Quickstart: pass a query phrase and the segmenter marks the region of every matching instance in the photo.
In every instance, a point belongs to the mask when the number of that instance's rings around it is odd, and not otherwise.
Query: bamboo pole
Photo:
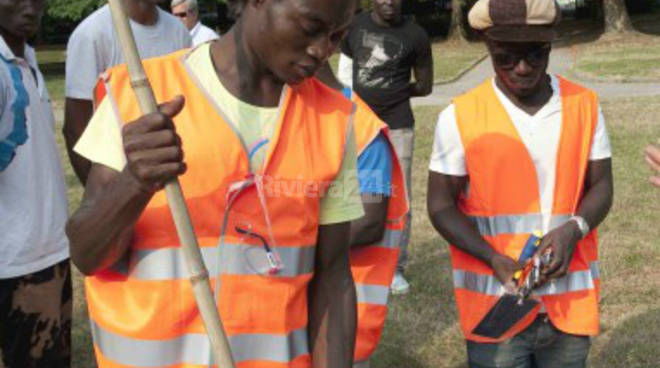
[[[206,329],[215,362],[219,368],[236,368],[230,348],[211,290],[208,272],[203,260],[178,179],[174,178],[165,185],[165,189],[170,209],[182,247],[197,305]],[[131,82],[142,113],[147,114],[157,112],[157,104],[148,79],[144,71],[136,46],[128,18],[122,7],[120,0],[109,0],[114,26],[120,41],[125,62],[127,63]]]

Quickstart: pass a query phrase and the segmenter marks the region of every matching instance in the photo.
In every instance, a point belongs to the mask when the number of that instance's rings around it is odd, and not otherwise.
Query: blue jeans
[[[540,315],[525,331],[502,343],[495,344],[467,342],[468,364],[470,368],[585,368],[590,345],[590,337],[573,335],[562,332],[553,326],[546,315]]]

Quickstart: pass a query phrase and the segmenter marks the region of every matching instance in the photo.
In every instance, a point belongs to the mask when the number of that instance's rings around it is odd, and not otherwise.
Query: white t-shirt
[[[67,47],[66,72],[66,81],[65,88],[67,97],[88,100],[92,100],[94,87],[100,74],[110,67],[123,63],[122,50],[114,29],[109,6],[105,5],[97,10],[80,23],[71,35]],[[144,59],[165,55],[191,46],[191,38],[189,32],[181,22],[170,14],[158,8],[158,19],[155,24],[146,26],[130,20],[131,27],[134,34],[140,57]]]
[[[190,34],[192,38],[192,43],[194,47],[205,42],[221,38],[220,36],[210,28],[205,26],[200,22],[199,22],[190,30]]]
[[[12,278],[40,271],[68,258],[69,254],[68,242],[64,229],[67,218],[67,197],[61,165],[55,141],[55,124],[49,97],[43,77],[38,68],[34,50],[26,44],[25,59],[15,57],[2,38],[0,37],[0,126],[0,142],[4,142],[4,150],[13,130],[27,130],[27,139],[14,148],[14,156],[4,170],[0,170],[0,242],[0,279]]]
[[[553,94],[549,101],[535,115],[531,116],[511,102],[497,86],[494,78],[492,82],[497,96],[507,112],[527,149],[535,165],[539,186],[541,209],[544,218],[543,233],[550,231],[550,223],[554,198],[557,154],[561,132],[562,118],[562,107],[559,89],[559,82],[556,76],[551,75],[551,83]],[[463,176],[467,175],[464,149],[456,121],[455,107],[452,103],[440,114],[436,128],[429,169],[442,174],[456,176]],[[611,157],[611,149],[603,115],[599,105],[598,110],[598,121],[590,153],[589,160],[598,160]]]

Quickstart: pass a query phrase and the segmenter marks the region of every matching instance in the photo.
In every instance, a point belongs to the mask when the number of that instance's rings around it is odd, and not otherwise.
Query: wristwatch
[[[590,230],[590,229],[589,225],[583,217],[579,216],[571,216],[569,220],[575,221],[582,235],[581,239],[585,237],[589,234]]]

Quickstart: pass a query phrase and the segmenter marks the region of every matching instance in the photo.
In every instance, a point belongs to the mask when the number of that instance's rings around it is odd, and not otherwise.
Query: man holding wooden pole
[[[86,292],[99,367],[183,367],[212,365],[210,347],[186,276],[180,246],[161,187],[178,175],[216,295],[216,301],[238,367],[351,367],[355,340],[356,298],[348,260],[351,221],[363,215],[356,177],[356,148],[352,125],[353,105],[312,77],[334,50],[350,24],[355,4],[354,0],[246,0],[236,25],[223,39],[189,51],[144,61],[145,70],[160,106],[160,112],[141,116],[125,67],[111,68],[97,87],[97,109],[75,150],[93,163],[83,202],[68,224],[73,260],[86,277]]]

